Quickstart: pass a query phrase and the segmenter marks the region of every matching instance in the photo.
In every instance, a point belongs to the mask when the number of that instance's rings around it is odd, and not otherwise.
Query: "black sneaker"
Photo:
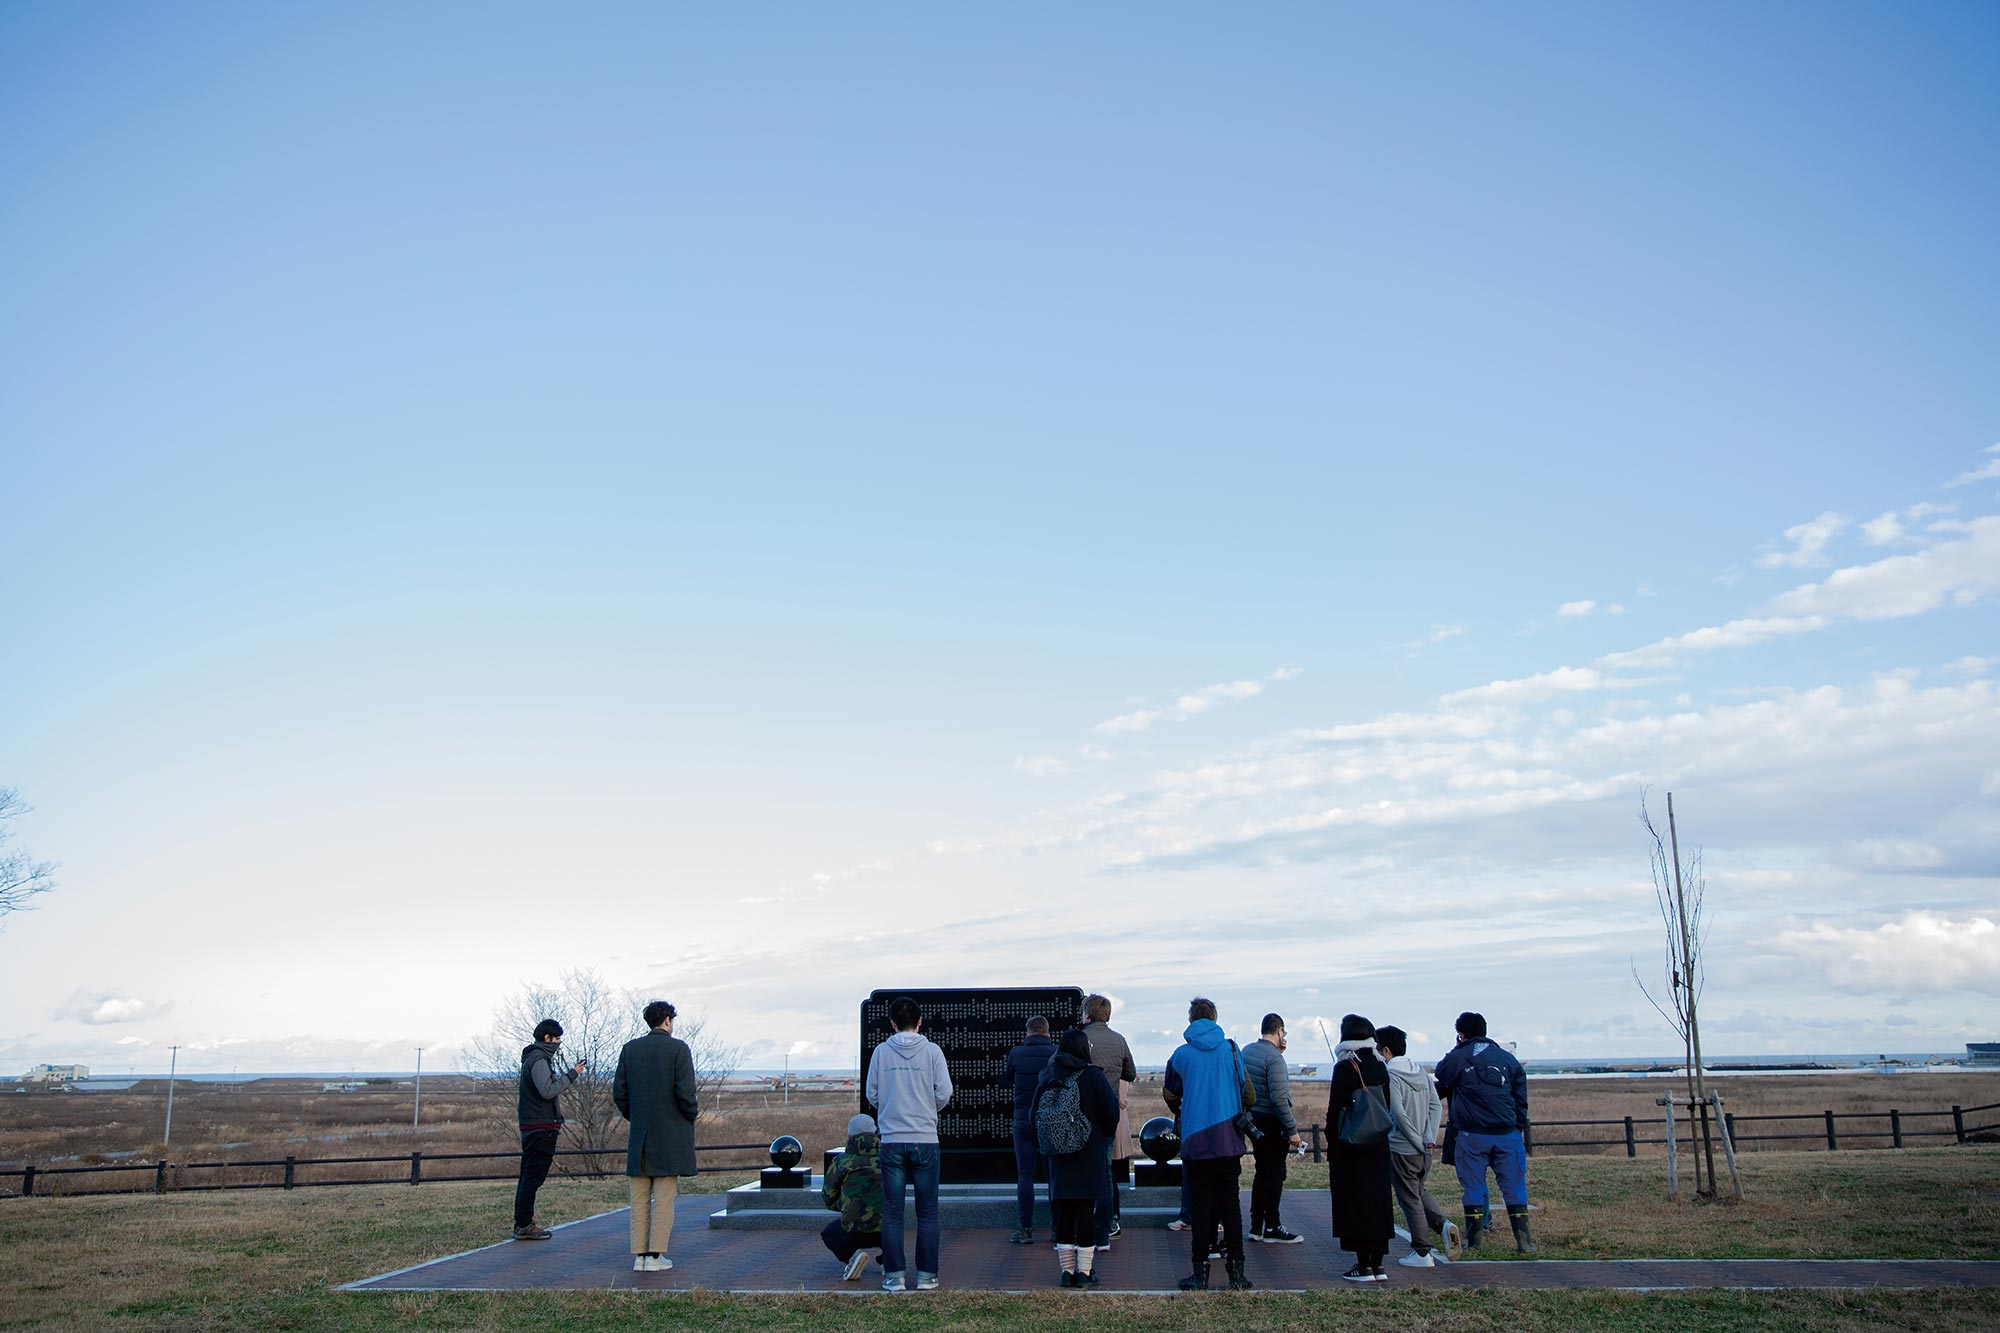
[[[1267,1229],[1259,1239],[1266,1243],[1279,1244],[1297,1244],[1302,1243],[1302,1236],[1285,1230],[1281,1227],[1273,1227]]]
[[[1114,1239],[1118,1238],[1122,1233],[1122,1220],[1114,1219],[1111,1224],[1109,1230],[1109,1238]]]
[[[1356,1283],[1372,1283],[1374,1279],[1372,1270],[1361,1265],[1357,1264],[1340,1275],[1345,1280]]]
[[[1262,1243],[1265,1238],[1261,1230],[1256,1228],[1246,1228],[1244,1238],[1246,1242]]]
[[[1370,1277],[1373,1282],[1384,1283],[1388,1282],[1388,1276],[1385,1271],[1381,1266],[1374,1266],[1369,1269]]]

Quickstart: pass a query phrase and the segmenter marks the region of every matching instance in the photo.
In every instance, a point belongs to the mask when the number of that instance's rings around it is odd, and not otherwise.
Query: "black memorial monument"
[[[1046,1016],[1054,1036],[1082,1022],[1083,990],[1072,987],[1045,988],[876,990],[862,1003],[860,1013],[861,1109],[872,1116],[876,1109],[866,1101],[867,1072],[876,1048],[894,1032],[888,1016],[890,1004],[902,995],[912,998],[923,1012],[922,1034],[940,1047],[948,1064],[955,1093],[940,1115],[941,1180],[947,1183],[1012,1182],[1015,1174],[1012,1134],[1013,1091],[1004,1064],[1007,1053],[1022,1041],[1029,1017]]]

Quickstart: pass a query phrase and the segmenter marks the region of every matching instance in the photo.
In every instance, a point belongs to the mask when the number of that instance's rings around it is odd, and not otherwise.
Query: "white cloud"
[[[1523,704],[1543,701],[1563,694],[1590,691],[1617,686],[1620,682],[1608,679],[1594,668],[1564,667],[1525,678],[1492,681],[1485,685],[1447,693],[1440,701],[1448,707],[1457,704]]]
[[[1597,608],[1597,603],[1590,599],[1562,602],[1556,613],[1562,618],[1581,618],[1590,616]]]
[[[1815,518],[1787,529],[1783,537],[1794,545],[1789,551],[1768,551],[1755,558],[1759,568],[1808,568],[1825,563],[1824,547],[1852,522],[1847,515],[1828,510]]]
[[[1013,764],[1013,770],[1033,778],[1039,778],[1067,774],[1073,771],[1070,765],[1063,759],[1053,756],[1037,756],[1033,757],[1017,756]]]
[[[127,996],[122,991],[93,991],[81,989],[74,992],[53,1017],[72,1019],[91,1025],[110,1025],[142,1021],[164,1015],[173,1009],[173,1001],[160,1002]]]
[[[1488,713],[1447,713],[1429,714],[1395,713],[1363,723],[1337,725],[1308,732],[1310,739],[1332,742],[1351,742],[1423,737],[1447,737],[1467,739],[1485,735],[1493,730],[1495,723]]]
[[[2000,926],[1985,916],[1956,921],[1929,910],[1918,909],[1871,929],[1839,926],[1824,922],[1781,932],[1775,942],[1780,950],[1825,967],[1828,980],[1838,987],[1901,992],[1970,990],[1987,995],[2000,995]]]
[[[2000,478],[2000,444],[1994,444],[1985,449],[1984,453],[1996,456],[1993,460],[1976,469],[1968,471],[1944,484],[1948,487],[1957,487],[1985,480]]]
[[[1889,511],[1861,525],[1863,539],[1867,544],[1879,546],[1918,541],[1909,535],[1905,525],[1936,515],[1955,512],[1958,505],[1921,502],[1900,510]],[[1937,530],[1938,525],[1932,524],[1932,530]]]
[[[1964,539],[1940,543],[1917,553],[1888,557],[1870,564],[1840,568],[1820,583],[1806,584],[1774,598],[1771,607],[1785,616],[1826,616],[1862,620],[1888,619],[1920,614],[1951,602],[1965,606],[2000,588],[2000,516],[1988,516],[1963,524]]]
[[[1821,616],[1749,618],[1735,620],[1718,627],[1708,627],[1663,639],[1637,649],[1607,654],[1597,659],[1598,665],[1615,669],[1633,666],[1655,666],[1671,664],[1682,654],[1746,646],[1777,638],[1818,631],[1833,622]]]
[[[1606,614],[1611,615],[1622,615],[1627,613],[1627,608],[1623,605],[1615,602],[1608,605],[1604,609]]]
[[[1880,871],[1896,871],[1930,869],[1944,864],[1947,858],[1941,849],[1928,843],[1904,840],[1871,839],[1852,842],[1847,845],[1848,857],[1852,863],[1864,869]]]
[[[1108,735],[1148,731],[1158,721],[1184,722],[1209,711],[1219,704],[1238,701],[1262,694],[1266,684],[1289,680],[1302,673],[1302,668],[1281,665],[1261,680],[1242,680],[1213,684],[1181,695],[1172,705],[1157,709],[1142,708],[1099,722],[1094,730]]]
[[[1996,769],[1985,776],[1980,783],[1979,791],[1982,796],[1993,797],[2000,797],[2000,769]]]

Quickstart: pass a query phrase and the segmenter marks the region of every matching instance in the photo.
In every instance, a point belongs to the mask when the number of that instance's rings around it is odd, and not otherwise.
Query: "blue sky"
[[[152,1066],[170,1041],[202,1067],[388,1067],[471,1036],[519,982],[580,965],[694,1008],[762,1063],[851,1060],[856,1002],[876,985],[1077,984],[1113,993],[1143,1056],[1164,1057],[1192,992],[1215,994],[1229,1024],[1359,1010],[1441,1044],[1457,1007],[1480,1007],[1531,1056],[1670,1050],[1629,973],[1656,951],[1638,792],[1674,790],[1717,907],[1708,1043],[1717,1052],[1942,1048],[1985,1036],[2000,981],[2000,403],[1999,12],[1982,4],[1439,7],[1100,5],[1081,11],[691,7],[92,5],[11,2],[0,21],[0,487],[14,561],[0,664],[0,779],[35,803],[16,840],[63,863],[62,889],[0,930],[0,1061]]]

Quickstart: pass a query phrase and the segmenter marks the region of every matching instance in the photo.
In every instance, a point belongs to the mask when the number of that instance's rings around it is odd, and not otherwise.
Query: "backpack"
[[[1039,1151],[1046,1156],[1063,1156],[1081,1151],[1089,1141],[1092,1127],[1081,1106],[1076,1074],[1068,1078],[1053,1080],[1042,1092],[1037,1102],[1034,1120]]]

